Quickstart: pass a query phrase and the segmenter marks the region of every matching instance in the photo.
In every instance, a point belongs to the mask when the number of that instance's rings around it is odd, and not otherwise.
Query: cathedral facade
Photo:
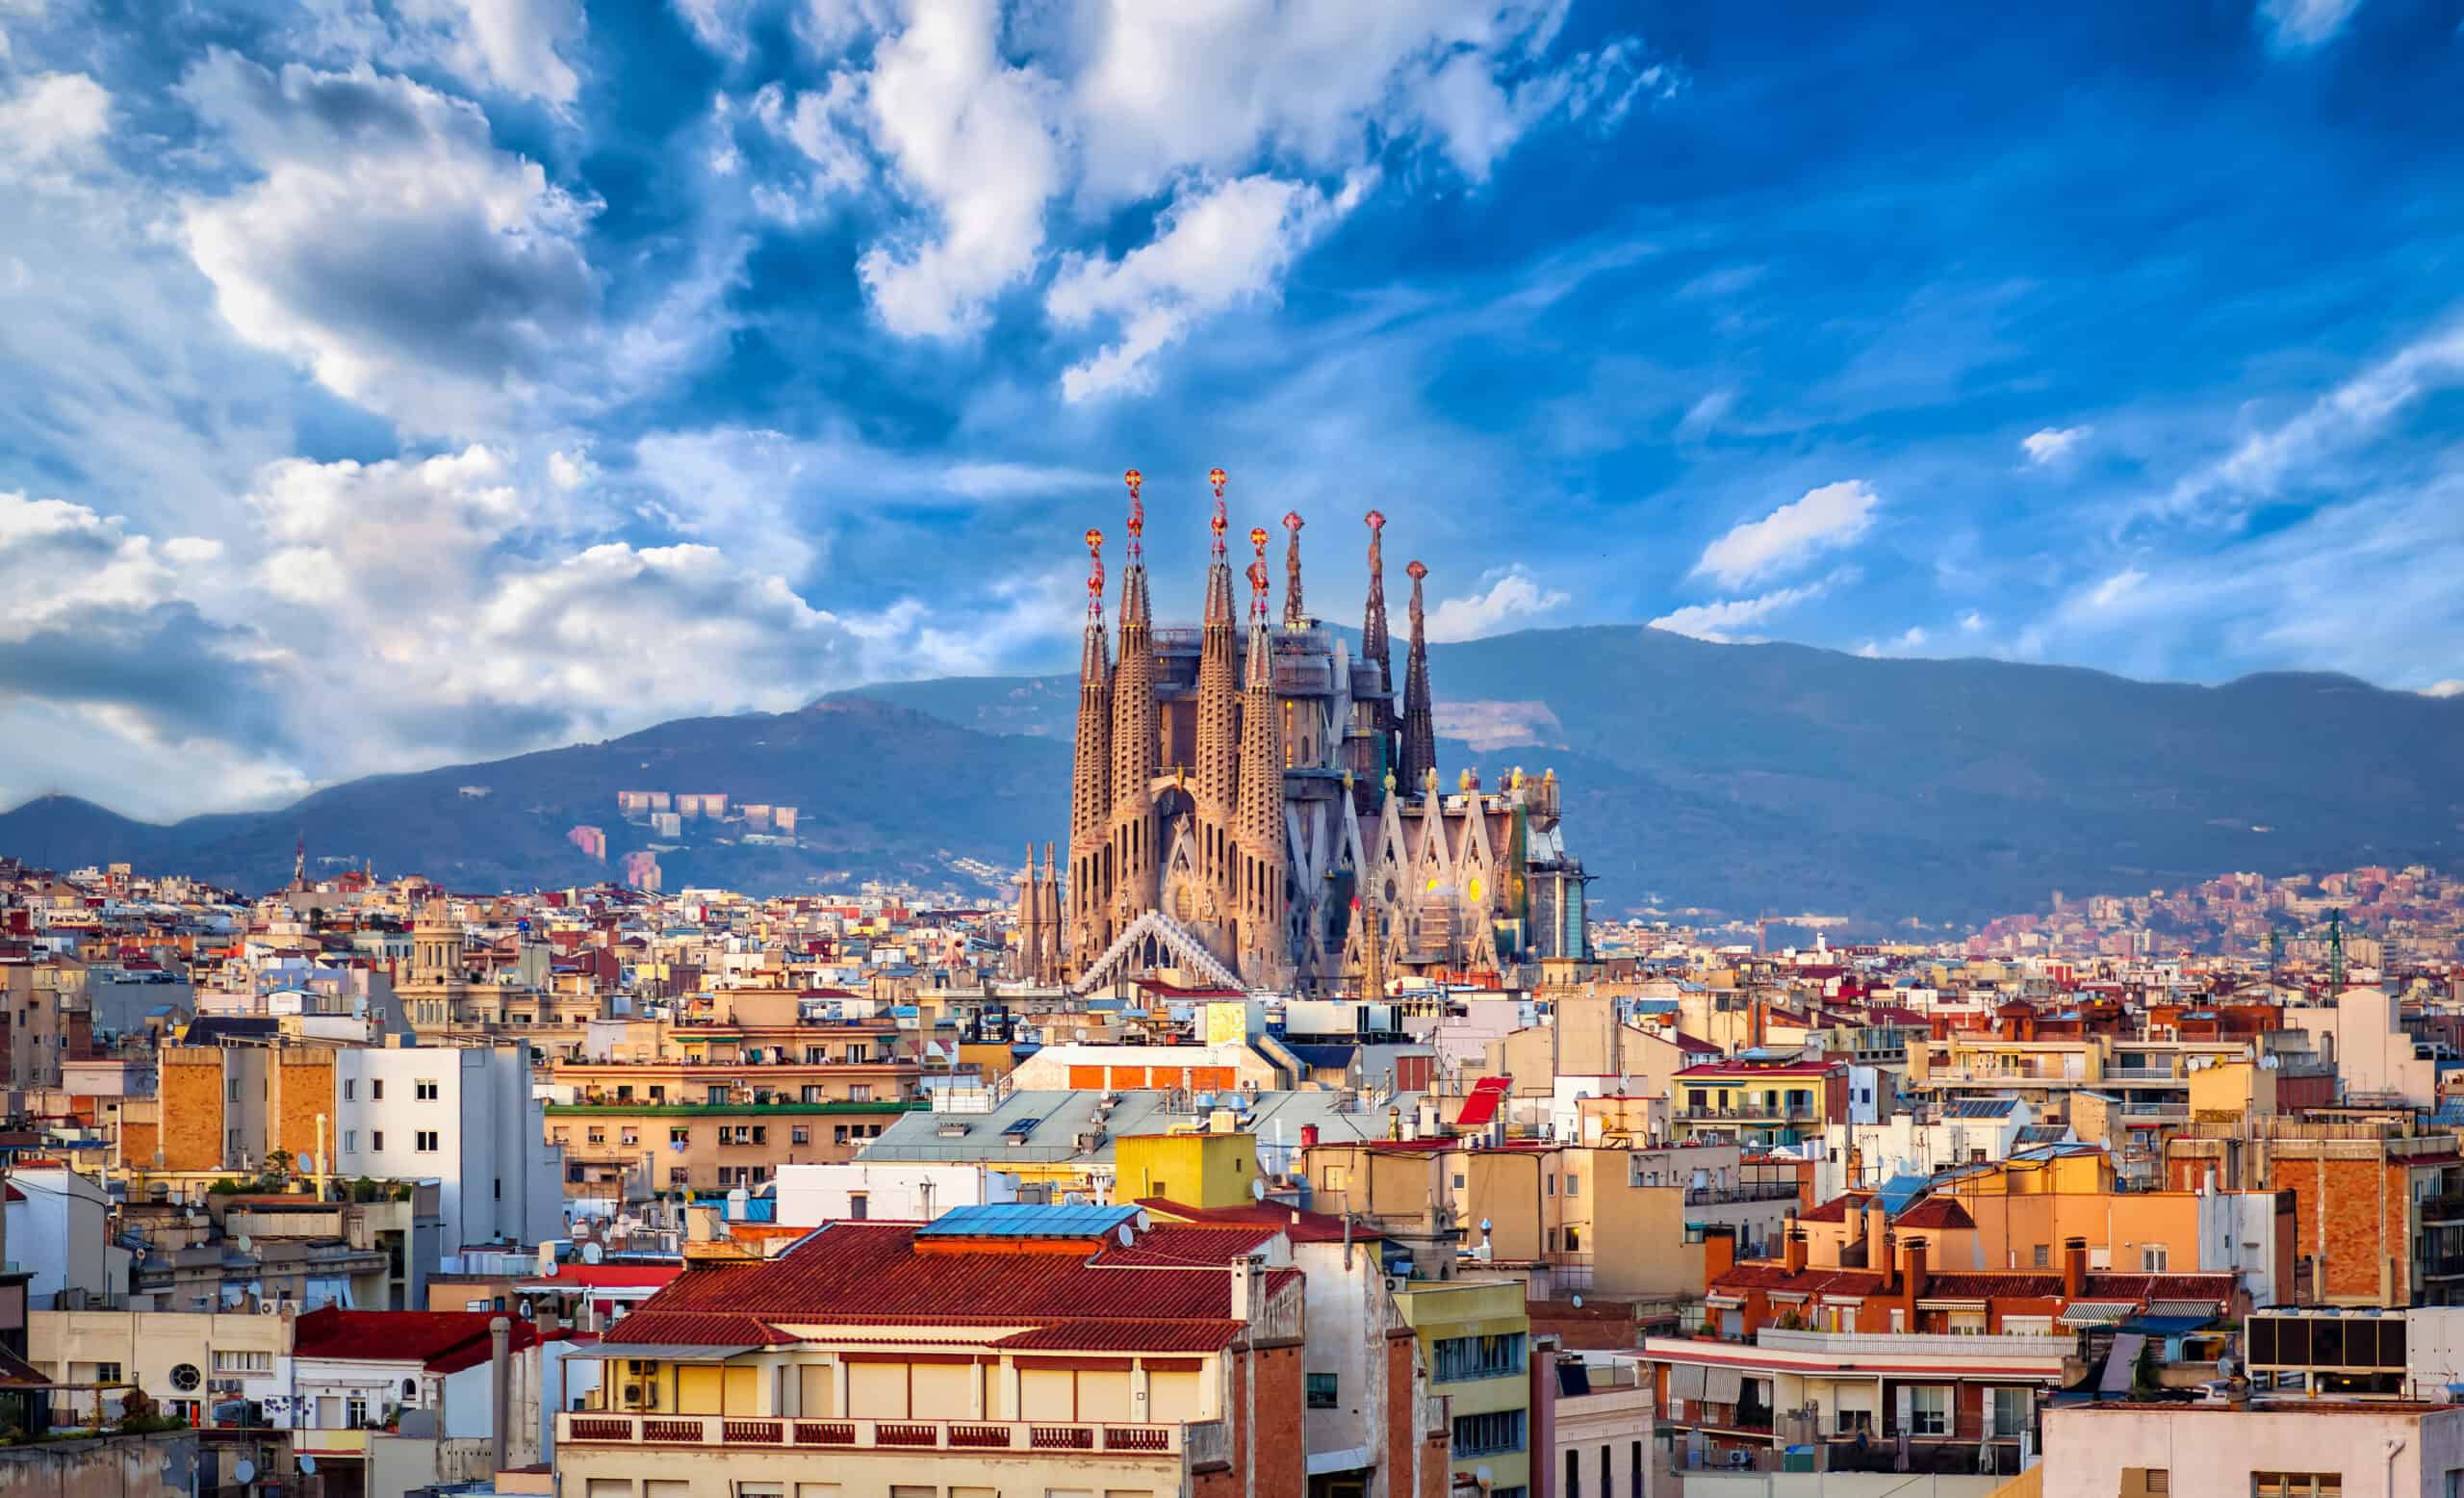
[[[1141,475],[1131,471],[1127,555],[1119,577],[1117,644],[1106,626],[1101,532],[1087,532],[1091,565],[1074,745],[1070,835],[1065,865],[1047,847],[1020,875],[1018,975],[1083,989],[1165,971],[1202,986],[1335,993],[1401,970],[1506,974],[1549,957],[1585,957],[1581,865],[1563,850],[1554,773],[1531,781],[1514,770],[1493,790],[1464,770],[1450,791],[1439,784],[1424,633],[1422,563],[1412,561],[1407,657],[1399,693],[1392,670],[1382,575],[1382,514],[1368,513],[1368,602],[1359,654],[1307,612],[1301,584],[1300,515],[1287,513],[1283,605],[1272,618],[1266,529],[1252,529],[1245,589],[1237,588],[1228,554],[1224,472],[1217,469],[1203,616],[1196,628],[1157,626],[1148,602]]]

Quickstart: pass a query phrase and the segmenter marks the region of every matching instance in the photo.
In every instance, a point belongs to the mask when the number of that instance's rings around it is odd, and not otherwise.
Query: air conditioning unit
[[[623,1386],[623,1401],[629,1407],[640,1406],[646,1402],[644,1390],[646,1385],[638,1383],[628,1383]]]

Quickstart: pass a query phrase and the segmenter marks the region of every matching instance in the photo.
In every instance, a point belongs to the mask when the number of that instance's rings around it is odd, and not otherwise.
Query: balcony
[[[1690,1206],[1796,1201],[1801,1193],[1794,1182],[1748,1182],[1731,1186],[1687,1188],[1683,1196],[1684,1204]]]
[[[1675,1116],[1681,1121],[1707,1123],[1747,1124],[1811,1124],[1821,1121],[1821,1111],[1810,1102],[1796,1104],[1748,1101],[1729,1106],[1687,1107],[1675,1110]]]
[[[1764,1328],[1756,1332],[1756,1345],[1764,1350],[1807,1353],[1829,1356],[2017,1356],[2060,1359],[2077,1355],[2079,1341],[2075,1333],[2035,1334],[1980,1334],[1837,1332]]]
[[[2418,1202],[2419,1215],[2425,1223],[2451,1222],[2464,1222],[2464,1192],[2426,1198]]]
[[[652,1415],[577,1410],[558,1414],[558,1442],[670,1449],[706,1449],[731,1451],[884,1452],[1047,1453],[1083,1457],[1110,1455],[1137,1457],[1181,1456],[1191,1441],[1204,1439],[1207,1425],[902,1420],[694,1415]]]

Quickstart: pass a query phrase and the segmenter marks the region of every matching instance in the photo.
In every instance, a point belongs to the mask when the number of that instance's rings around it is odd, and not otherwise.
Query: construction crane
[[[2329,993],[2331,996],[2341,994],[2346,985],[2346,969],[2342,926],[2343,909],[2334,909],[2329,912],[2328,948],[2329,952]]]

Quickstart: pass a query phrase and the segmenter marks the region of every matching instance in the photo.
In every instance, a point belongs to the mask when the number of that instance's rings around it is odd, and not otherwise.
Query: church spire
[[[1151,792],[1159,759],[1158,711],[1148,594],[1142,556],[1142,475],[1133,468],[1123,476],[1131,498],[1126,560],[1123,567],[1118,659],[1113,684],[1111,839],[1115,911],[1123,925],[1132,915],[1155,908],[1161,858]]]
[[[1408,608],[1409,639],[1403,702],[1399,771],[1400,782],[1415,794],[1421,793],[1435,765],[1433,720],[1426,659],[1423,581],[1428,569],[1416,558],[1405,568],[1412,584]]]
[[[1305,628],[1309,621],[1303,600],[1299,538],[1304,520],[1296,510],[1287,512],[1282,522],[1289,534],[1286,561],[1286,592],[1282,626],[1290,631]]]
[[[1240,683],[1235,664],[1238,646],[1231,569],[1226,558],[1225,533],[1228,528],[1224,497],[1227,475],[1219,466],[1207,475],[1213,493],[1211,562],[1207,577],[1197,684],[1194,793],[1199,870],[1206,894],[1200,904],[1213,907],[1209,919],[1225,919],[1231,914],[1236,874],[1232,851],[1236,839],[1238,804]]]
[[[1284,933],[1287,865],[1284,832],[1282,733],[1275,701],[1272,647],[1268,622],[1269,575],[1264,559],[1269,533],[1262,527],[1249,532],[1256,555],[1249,569],[1252,598],[1241,740],[1238,903],[1239,945],[1243,976],[1255,986],[1273,986],[1284,979],[1288,950]]]
[[[1080,954],[1091,954],[1110,943],[1107,927],[1113,903],[1105,870],[1105,843],[1112,802],[1112,667],[1103,613],[1104,573],[1101,531],[1091,528],[1084,535],[1090,555],[1087,617],[1082,649],[1080,694],[1075,727],[1067,921],[1071,929],[1069,945]]]
[[[1363,815],[1373,810],[1380,798],[1379,784],[1394,768],[1394,736],[1398,719],[1382,572],[1382,531],[1386,517],[1374,507],[1363,517],[1370,532],[1368,551],[1368,587],[1362,633],[1362,659],[1376,663],[1379,688],[1387,695],[1370,705],[1370,726],[1375,733],[1377,759],[1372,774],[1362,777],[1356,806]]]

